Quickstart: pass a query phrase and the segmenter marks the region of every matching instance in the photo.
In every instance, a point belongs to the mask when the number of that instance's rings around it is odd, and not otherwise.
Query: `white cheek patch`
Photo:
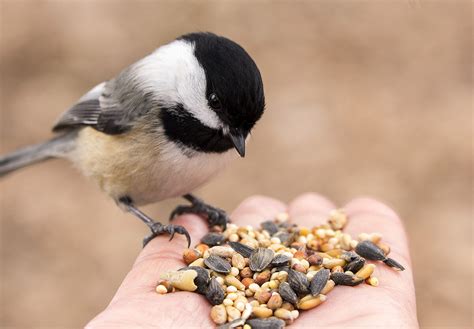
[[[179,103],[183,104],[186,110],[202,123],[211,128],[220,129],[223,125],[219,118],[213,110],[209,108],[206,96],[206,78],[204,70],[198,61],[194,54],[194,45],[182,40],[176,40],[167,45],[158,48],[155,52],[136,63],[135,67],[137,79],[141,80],[142,87],[150,90],[161,103],[172,105]]]

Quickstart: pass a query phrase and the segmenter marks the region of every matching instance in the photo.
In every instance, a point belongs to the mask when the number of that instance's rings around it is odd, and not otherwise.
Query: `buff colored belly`
[[[218,172],[232,159],[236,157],[235,153],[231,150],[223,154],[209,154],[197,153],[190,157],[185,156],[177,146],[171,143],[160,145],[148,135],[138,132],[115,136],[106,135],[88,127],[81,130],[79,134],[75,151],[71,154],[71,158],[76,165],[84,174],[96,181],[100,188],[116,200],[123,196],[129,196],[137,204],[146,204],[185,194],[205,183]]]

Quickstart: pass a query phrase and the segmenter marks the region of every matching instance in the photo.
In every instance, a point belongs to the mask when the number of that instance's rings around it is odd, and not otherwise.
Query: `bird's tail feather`
[[[56,137],[43,143],[38,144],[26,147],[4,156],[0,156],[0,177],[18,169],[22,168],[26,166],[64,155],[74,147],[74,140],[77,134],[77,131],[72,131]]]

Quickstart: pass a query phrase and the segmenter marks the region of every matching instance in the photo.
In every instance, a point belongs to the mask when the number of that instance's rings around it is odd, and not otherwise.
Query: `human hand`
[[[362,232],[381,232],[384,241],[391,246],[391,256],[405,266],[406,270],[401,273],[379,263],[374,273],[381,283],[376,288],[365,284],[354,287],[339,286],[328,294],[327,301],[315,309],[300,313],[299,317],[291,326],[292,328],[309,327],[359,327],[386,328],[391,327],[418,328],[412,270],[406,236],[401,221],[393,211],[383,204],[372,199],[360,198],[349,202],[344,208],[349,218],[349,222],[344,231],[355,237]],[[112,327],[117,328],[146,327],[169,328],[210,328],[215,326],[209,315],[211,306],[204,297],[195,293],[186,292],[158,295],[154,289],[161,273],[183,267],[182,252],[185,242],[178,236],[169,243],[166,236],[160,236],[151,241],[141,252],[131,270],[126,277],[107,308],[88,324],[87,328]],[[231,216],[232,222],[237,224],[258,226],[260,222],[272,218],[278,213],[288,211],[292,222],[309,228],[325,222],[330,210],[337,207],[326,199],[315,194],[305,194],[298,197],[287,206],[277,200],[260,196],[253,196],[241,203]],[[205,221],[194,215],[183,215],[176,219],[176,224],[186,226],[195,244],[208,230]]]

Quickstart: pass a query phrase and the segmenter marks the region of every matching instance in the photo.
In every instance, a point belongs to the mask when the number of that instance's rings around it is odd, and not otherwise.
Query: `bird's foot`
[[[230,221],[225,211],[219,208],[209,205],[205,203],[200,199],[189,194],[184,196],[184,198],[191,202],[191,205],[180,205],[175,208],[170,215],[170,221],[176,217],[183,214],[195,214],[208,220],[209,227],[213,227],[218,226],[225,230],[228,222]]]
[[[169,242],[171,241],[176,233],[182,234],[186,237],[188,244],[188,249],[191,243],[191,239],[188,232],[183,226],[175,225],[164,225],[158,222],[154,222],[153,224],[149,225],[151,232],[151,234],[147,236],[143,239],[143,248],[153,239],[158,236],[162,234],[169,234],[170,236]]]

